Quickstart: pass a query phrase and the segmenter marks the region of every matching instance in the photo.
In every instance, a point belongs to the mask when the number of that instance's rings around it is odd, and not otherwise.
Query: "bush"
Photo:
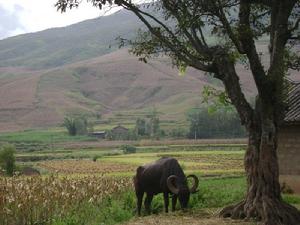
[[[93,155],[92,161],[95,162],[100,158],[102,157],[99,155],[95,155],[94,157]]]
[[[127,154],[136,153],[136,147],[134,146],[128,145],[125,145],[121,146],[122,151],[123,149],[124,154]]]
[[[5,173],[10,176],[12,176],[15,170],[15,157],[14,155],[15,151],[15,147],[12,145],[4,145],[0,151],[0,165],[3,170],[5,170]]]

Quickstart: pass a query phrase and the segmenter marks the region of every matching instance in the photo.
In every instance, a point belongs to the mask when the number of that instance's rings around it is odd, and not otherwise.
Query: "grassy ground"
[[[218,219],[218,213],[223,206],[236,203],[242,199],[246,188],[244,177],[239,178],[216,178],[202,179],[200,183],[200,188],[198,193],[192,195],[189,204],[189,208],[186,212],[182,212],[177,205],[177,212],[167,214],[163,212],[163,199],[161,195],[155,196],[152,203],[152,216],[147,216],[144,214],[141,218],[135,217],[135,195],[131,190],[126,191],[111,198],[106,199],[99,204],[90,205],[90,204],[70,212],[67,216],[61,218],[53,223],[53,225],[87,224],[90,225],[103,224],[107,225],[121,223],[125,223],[126,225],[159,224],[184,224],[227,225],[239,224],[242,225],[253,225],[257,223],[253,222],[247,222]],[[294,204],[300,204],[300,197],[289,195],[285,195],[283,199]]]

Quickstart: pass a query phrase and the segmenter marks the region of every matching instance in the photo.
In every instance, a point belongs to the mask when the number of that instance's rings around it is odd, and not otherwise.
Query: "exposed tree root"
[[[260,201],[254,201],[249,204],[249,202],[243,201],[235,205],[229,206],[223,209],[220,213],[220,217],[229,217],[233,219],[254,219],[258,221],[262,221],[263,225],[300,225],[300,212],[294,207],[284,202],[279,200],[275,200],[268,197],[262,197]]]

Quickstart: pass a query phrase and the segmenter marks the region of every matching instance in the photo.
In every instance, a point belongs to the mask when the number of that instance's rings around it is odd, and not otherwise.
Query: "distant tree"
[[[279,170],[277,156],[278,129],[283,120],[285,106],[284,101],[285,79],[288,69],[300,69],[300,57],[295,46],[300,40],[299,28],[300,24],[300,0],[294,0],[165,0],[151,1],[151,8],[137,5],[133,0],[90,0],[93,6],[101,8],[106,4],[114,3],[132,12],[144,23],[148,30],[144,32],[134,41],[130,42],[134,48],[130,51],[145,61],[153,55],[166,54],[183,73],[187,66],[209,73],[222,82],[228,97],[236,109],[242,122],[249,134],[248,147],[245,156],[245,167],[247,179],[247,194],[244,200],[235,205],[227,207],[221,211],[221,216],[235,218],[252,218],[261,219],[265,225],[298,225],[300,220],[300,213],[295,207],[283,202],[280,191],[279,176]],[[251,106],[243,93],[235,65],[242,61],[248,64],[258,91],[255,106]],[[269,54],[267,62],[264,64],[256,45],[256,41],[263,37],[267,37]],[[78,6],[81,1],[75,0],[58,0],[56,7],[62,11]]]
[[[160,125],[159,114],[155,107],[153,107],[153,108],[149,114],[148,113],[147,118],[146,131],[149,136],[153,138],[159,138],[161,132],[160,131]]]
[[[102,114],[99,112],[97,113],[96,114],[96,118],[99,120],[103,119],[102,118]]]
[[[76,126],[75,121],[75,119],[70,117],[66,117],[64,118],[64,122],[63,124],[66,128],[68,131],[69,135],[74,136],[77,134]]]
[[[188,132],[186,132],[188,131],[184,129],[179,127],[180,128],[175,128],[171,129],[168,133],[168,136],[176,138],[183,138],[187,137]]]
[[[136,134],[139,136],[143,136],[154,137],[158,138],[160,135],[161,134],[160,129],[160,121],[158,116],[156,115],[158,114],[150,114],[152,115],[148,115],[147,118],[138,118],[136,121],[136,127],[135,125]]]
[[[79,116],[81,117],[75,118],[75,120],[76,134],[79,135],[83,135],[87,134],[88,130],[88,120],[83,116]]]
[[[155,136],[159,136],[160,132],[160,122],[159,117],[155,116],[153,117],[151,117],[149,122],[151,127],[151,129],[150,136],[154,137]]]
[[[189,138],[195,139],[202,138],[224,138],[231,137],[229,138],[238,137],[245,137],[246,133],[243,127],[241,126],[239,117],[233,108],[225,108],[220,106],[217,109],[213,108],[212,112],[210,107],[205,107],[198,109],[193,110],[187,115],[187,119],[190,123],[189,134]]]
[[[78,117],[69,116],[64,118],[64,122],[63,124],[66,128],[68,131],[69,135],[73,136],[78,135],[83,135],[87,133],[88,127],[88,122],[86,118],[82,116]]]
[[[145,119],[139,118],[136,121],[135,129],[137,134],[137,135],[141,136],[145,136],[146,134],[146,123]]]
[[[13,176],[15,169],[15,157],[14,155],[15,151],[15,147],[12,145],[4,145],[0,150],[0,165],[3,170],[5,170],[5,173],[10,176]]]

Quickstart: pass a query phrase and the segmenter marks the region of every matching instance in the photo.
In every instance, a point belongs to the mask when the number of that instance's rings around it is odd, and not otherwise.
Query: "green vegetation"
[[[221,107],[213,109],[209,107],[202,107],[204,108],[196,109],[192,110],[188,115],[188,120],[190,123],[190,127],[188,137],[197,139],[200,138],[224,138],[245,137],[246,135],[245,129],[242,126],[238,115],[235,110],[231,107]]]
[[[43,151],[52,150],[55,148],[55,144],[69,142],[78,142],[93,141],[97,140],[96,138],[84,135],[70,136],[62,127],[57,129],[41,129],[20,131],[16,132],[4,133],[0,133],[0,143],[10,143],[16,146],[17,151],[30,151],[28,152],[37,151]]]
[[[149,137],[158,139],[164,135],[161,134],[163,134],[162,130],[160,128],[160,120],[158,114],[158,113],[155,108],[146,118],[138,118],[136,121],[135,130],[138,136],[145,137]]]
[[[0,167],[4,170],[6,175],[11,176],[13,176],[16,166],[15,163],[15,147],[12,145],[5,145],[1,148],[0,149]]]
[[[65,225],[90,224],[88,225],[104,224],[111,225],[126,221],[135,216],[136,199],[133,191],[127,191],[105,199],[100,203],[95,205],[86,203],[81,208],[76,208],[65,217],[54,221],[52,225]],[[244,178],[219,178],[215,179],[204,179],[200,180],[200,185],[199,192],[191,196],[189,207],[189,211],[194,211],[212,209],[213,211],[217,211],[216,209],[226,206],[226,205],[235,203],[242,200],[246,187],[246,183]],[[156,195],[152,203],[152,213],[157,214],[163,212],[163,199],[162,195]],[[300,204],[300,197],[292,197],[289,195],[284,196],[285,201],[294,204]],[[180,210],[179,205],[177,205],[177,210]]]
[[[124,154],[127,154],[136,153],[136,147],[134,146],[128,145],[125,145],[121,146],[121,148],[122,149]]]
[[[76,117],[69,116],[64,118],[64,125],[68,131],[69,135],[74,136],[79,135],[83,135],[87,134],[88,130],[87,131],[88,126],[88,122],[86,118],[82,116]]]
[[[45,220],[44,224],[59,225],[93,225],[104,224],[111,225],[127,221],[135,216],[136,199],[132,185],[132,178],[137,166],[151,162],[161,157],[167,156],[176,157],[183,168],[186,174],[195,173],[200,179],[199,192],[191,196],[189,207],[187,214],[201,211],[214,212],[228,204],[236,203],[243,198],[246,188],[246,183],[244,175],[243,162],[244,151],[240,145],[234,144],[220,145],[214,144],[155,146],[134,146],[126,144],[116,149],[112,148],[68,150],[60,150],[33,152],[17,152],[17,158],[24,157],[55,157],[60,160],[50,160],[27,163],[44,172],[42,177],[29,180],[15,177],[10,180],[0,180],[6,182],[15,182],[13,186],[20,187],[20,194],[15,194],[13,205],[9,206],[11,210],[16,210],[16,214],[25,220],[32,210],[40,221]],[[26,201],[26,209],[29,214],[23,215],[17,206],[22,199],[30,195],[30,189],[28,185],[34,185],[36,190],[35,197]],[[163,212],[163,195],[157,195],[152,203],[152,212],[156,214]],[[295,205],[300,205],[300,196],[290,195],[284,195],[285,201]],[[47,191],[52,193],[53,197],[57,199],[56,203],[52,202],[44,192],[38,190],[45,190],[43,182],[48,182]],[[49,205],[48,209],[41,207],[35,207],[46,200]],[[12,194],[9,189],[12,185],[8,185],[6,192]],[[56,212],[57,207],[62,208],[63,211]],[[62,186],[66,186],[63,191],[59,191]],[[75,160],[64,159],[66,156]],[[58,176],[48,175],[54,173]],[[32,224],[38,220],[32,220]],[[123,154],[136,152],[132,154]],[[212,216],[212,213],[207,215]]]

